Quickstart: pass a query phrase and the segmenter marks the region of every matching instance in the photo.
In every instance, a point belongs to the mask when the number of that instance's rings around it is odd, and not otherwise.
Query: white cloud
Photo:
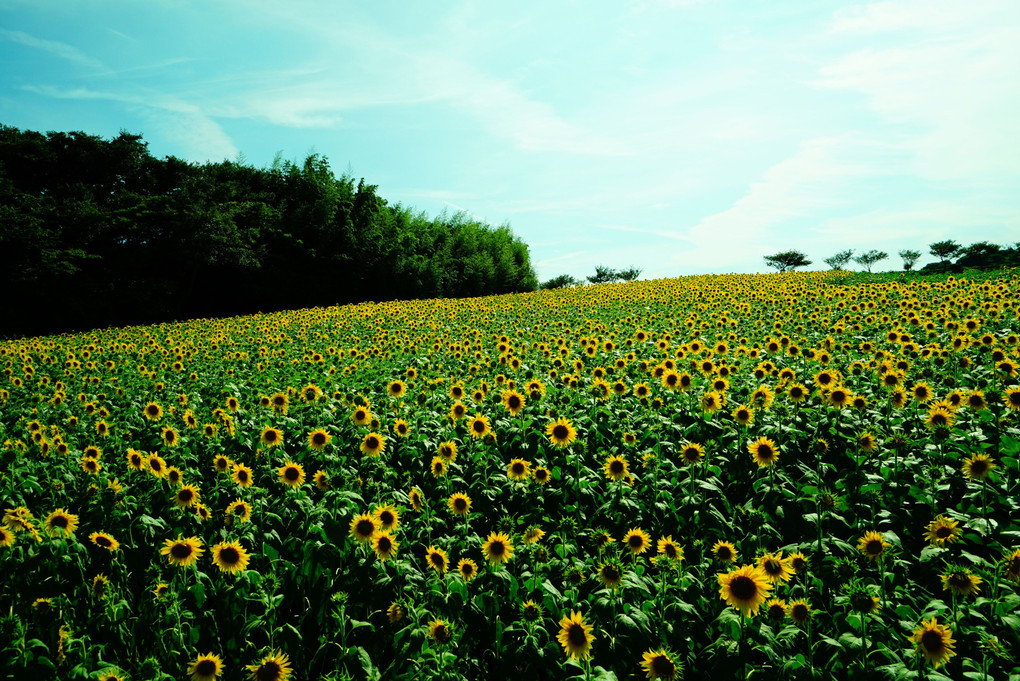
[[[0,35],[12,41],[25,46],[42,50],[67,61],[89,68],[108,73],[109,69],[101,61],[88,55],[77,48],[62,42],[42,39],[21,31],[12,31],[0,28]]]

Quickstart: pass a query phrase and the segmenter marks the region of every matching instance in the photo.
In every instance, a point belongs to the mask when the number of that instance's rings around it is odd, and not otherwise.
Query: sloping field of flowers
[[[385,303],[122,329],[0,343],[0,575],[0,669],[15,679],[211,679],[648,678],[1020,678],[1020,582],[1018,276],[1008,272],[975,279],[920,280],[845,286],[827,274],[694,277],[489,298]]]

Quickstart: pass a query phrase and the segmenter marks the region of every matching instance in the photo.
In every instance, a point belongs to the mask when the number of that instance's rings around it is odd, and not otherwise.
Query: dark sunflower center
[[[731,551],[728,547],[721,547],[717,553],[718,557],[723,560],[729,560],[733,557]]]
[[[473,572],[473,567],[469,562],[461,566],[461,573],[466,576],[470,576]]]
[[[300,471],[295,467],[287,467],[285,470],[285,477],[289,482],[295,482],[299,479],[300,475]]]
[[[437,553],[433,553],[430,558],[433,565],[441,568],[445,564],[445,560],[442,555]]]
[[[506,546],[500,541],[496,540],[491,543],[489,548],[489,552],[491,556],[498,557],[503,555],[506,551]]]
[[[355,415],[356,420],[360,421],[364,421],[367,417],[366,413],[363,411],[357,411]]]
[[[520,398],[515,395],[508,398],[508,406],[512,409],[517,410],[521,405]]]
[[[390,539],[385,535],[381,535],[377,541],[377,549],[382,553],[388,553],[392,547],[392,543]]]
[[[221,562],[227,565],[236,565],[240,560],[240,555],[237,549],[233,547],[225,547],[220,552],[219,556]]]
[[[988,471],[988,464],[985,460],[977,459],[972,461],[970,468],[972,475],[982,475]]]
[[[274,661],[265,661],[258,669],[255,674],[256,681],[277,681],[281,678],[282,670],[279,664]]]
[[[629,538],[628,542],[628,546],[632,548],[639,548],[643,546],[644,542],[643,538],[639,535],[634,535]]]
[[[237,476],[238,480],[242,482],[246,482],[249,478],[247,470],[243,469],[238,469]]]
[[[204,676],[208,677],[213,675],[217,670],[217,666],[214,660],[200,660],[195,666],[195,673],[200,676]]]
[[[569,434],[569,430],[566,425],[561,424],[557,424],[553,429],[552,433],[554,438],[558,440],[566,440]]]
[[[758,446],[758,455],[760,459],[767,460],[772,458],[773,454],[772,448],[764,444]]]
[[[371,437],[366,441],[366,445],[368,448],[373,450],[379,448],[379,440],[375,437]]]
[[[620,574],[615,566],[607,566],[603,568],[603,578],[608,582],[614,582],[620,579]]]
[[[677,550],[675,546],[671,544],[666,544],[664,548],[664,553],[667,557],[671,559],[675,559],[677,555]]]
[[[970,579],[968,575],[964,573],[954,573],[949,576],[948,584],[957,590],[969,588],[970,586]]]
[[[193,551],[192,547],[190,545],[182,543],[175,543],[170,550],[170,555],[178,560],[185,559],[191,556]]]
[[[363,536],[368,536],[373,533],[375,528],[373,523],[368,520],[362,520],[357,523],[356,528],[356,534]]]
[[[193,492],[188,489],[183,489],[178,492],[178,500],[182,503],[189,503],[193,500],[194,496]]]
[[[512,466],[512,472],[516,475],[522,475],[524,472],[524,465],[519,462],[515,462]]]
[[[920,638],[921,646],[929,653],[933,654],[940,653],[943,649],[944,644],[942,636],[939,632],[928,630],[923,633]]]
[[[68,518],[64,516],[60,516],[58,515],[53,518],[51,522],[51,526],[59,528],[66,528],[68,525]]]
[[[265,440],[268,442],[272,442],[277,439],[277,435],[275,431],[270,430],[265,433]]]
[[[587,635],[582,625],[575,623],[569,627],[567,636],[568,640],[572,647],[577,648],[583,648],[588,644]]]
[[[382,524],[386,526],[392,525],[396,520],[393,514],[389,511],[384,511],[379,514],[379,519]]]
[[[754,598],[757,593],[758,589],[756,582],[752,578],[742,575],[733,579],[730,584],[730,591],[735,599],[742,601],[749,601]]]
[[[808,614],[806,606],[801,604],[797,604],[792,607],[791,612],[791,616],[794,620],[798,621],[802,621],[806,619]]]
[[[472,427],[475,432],[481,433],[485,431],[485,424],[482,420],[477,420],[473,422]]]
[[[109,538],[102,535],[97,536],[95,541],[98,546],[105,548],[109,548],[112,544]]]
[[[238,505],[233,508],[232,513],[238,516],[243,516],[246,510],[244,506]]]
[[[880,555],[883,551],[883,544],[881,540],[874,539],[867,541],[865,548],[867,554],[875,556]]]
[[[772,559],[764,561],[763,567],[766,572],[770,575],[777,575],[782,573],[782,566],[780,562]]]
[[[952,531],[949,527],[942,525],[937,528],[934,535],[940,539],[946,539],[952,535]]]
[[[325,434],[317,432],[313,434],[313,443],[318,446],[321,446],[325,444],[326,440]]]
[[[623,462],[617,460],[613,460],[610,465],[610,471],[615,475],[619,475],[623,473],[624,469]]]
[[[465,499],[461,498],[456,498],[454,501],[455,508],[459,511],[463,511],[467,508],[467,503]]]

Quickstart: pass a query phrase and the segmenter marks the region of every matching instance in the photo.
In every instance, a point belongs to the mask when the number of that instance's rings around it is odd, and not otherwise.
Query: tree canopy
[[[795,250],[791,250],[764,257],[767,266],[774,268],[781,272],[791,271],[797,267],[810,265],[811,261],[807,260],[806,255],[799,251]]]
[[[460,213],[432,218],[400,204],[390,204],[376,194],[377,186],[347,175],[335,176],[326,158],[313,153],[301,163],[278,161],[266,169],[235,162],[192,164],[173,157],[153,158],[141,136],[124,132],[110,140],[78,132],[37,133],[0,125],[0,251],[6,255],[0,281],[4,295],[0,334],[35,333],[201,317],[211,317],[373,300],[473,296],[534,290],[537,286],[527,246],[504,225],[495,228]]]

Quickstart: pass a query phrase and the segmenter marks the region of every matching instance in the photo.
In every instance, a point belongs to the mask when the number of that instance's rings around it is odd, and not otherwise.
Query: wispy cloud
[[[25,46],[45,51],[55,56],[83,67],[103,72],[109,72],[109,70],[101,61],[90,56],[77,48],[62,42],[42,39],[22,31],[15,31],[0,29],[0,37]]]

